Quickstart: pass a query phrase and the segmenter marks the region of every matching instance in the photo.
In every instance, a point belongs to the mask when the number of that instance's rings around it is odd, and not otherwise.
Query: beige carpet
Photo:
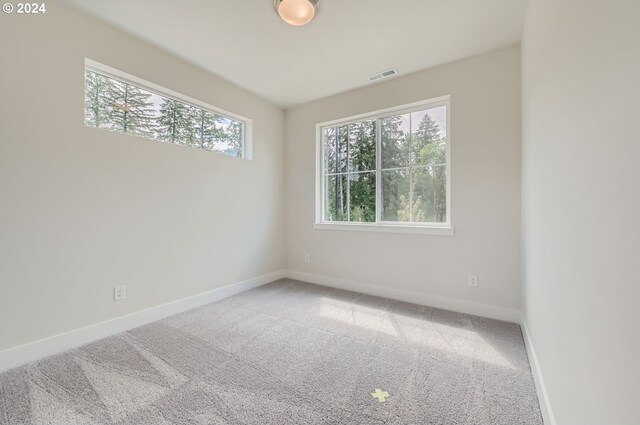
[[[136,425],[191,424],[224,425],[251,424],[364,424],[539,425],[542,420],[521,332],[517,325],[288,280],[284,280],[22,367],[0,375],[0,424],[127,424]],[[376,388],[389,393],[384,403],[370,395]]]

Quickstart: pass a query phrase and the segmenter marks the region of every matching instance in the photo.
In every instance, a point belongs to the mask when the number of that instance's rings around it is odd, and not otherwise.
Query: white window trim
[[[453,236],[455,231],[451,221],[451,129],[450,120],[451,110],[450,95],[381,110],[317,124],[316,131],[316,204],[314,229],[323,230],[384,232],[393,233],[404,233]],[[446,159],[446,168],[447,214],[445,223],[419,223],[387,222],[381,221],[382,187],[378,184],[381,180],[381,152],[379,132],[381,127],[376,125],[376,223],[336,222],[323,221],[324,199],[323,193],[324,189],[322,128],[332,126],[343,125],[368,119],[378,120],[389,116],[412,112],[417,110],[434,108],[441,106],[447,106]]]
[[[85,69],[107,76],[152,92],[160,96],[170,98],[203,109],[214,112],[235,120],[240,121],[244,124],[244,133],[243,156],[237,157],[221,154],[227,157],[241,159],[253,160],[253,129],[252,120],[248,118],[209,104],[175,91],[124,72],[117,69],[93,60],[85,58]]]

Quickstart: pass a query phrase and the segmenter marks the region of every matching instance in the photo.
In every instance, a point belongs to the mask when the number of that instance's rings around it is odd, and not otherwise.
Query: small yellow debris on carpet
[[[371,393],[372,397],[376,398],[380,402],[385,402],[388,397],[390,396],[388,392],[380,389],[375,389],[374,392]]]

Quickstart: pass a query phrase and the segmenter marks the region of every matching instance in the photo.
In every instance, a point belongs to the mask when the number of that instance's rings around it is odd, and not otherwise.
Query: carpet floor
[[[262,424],[366,424],[537,425],[543,423],[520,327],[513,324],[289,280],[281,280],[241,294],[0,374],[0,424],[28,424],[122,424],[140,425],[191,424],[223,425]],[[383,403],[371,395],[377,389],[389,395]]]

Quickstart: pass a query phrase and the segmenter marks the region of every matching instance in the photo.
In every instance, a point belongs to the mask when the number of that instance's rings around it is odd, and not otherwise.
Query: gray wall
[[[292,270],[377,285],[390,288],[516,309],[520,307],[519,269],[520,265],[520,52],[519,45],[500,50],[298,106],[286,111],[285,137],[286,141],[287,267]],[[315,124],[436,97],[451,94],[451,141],[452,223],[455,228],[455,237],[442,236],[322,230],[313,230],[315,206]],[[470,272],[479,275],[479,288],[467,287],[467,276]],[[311,255],[311,264],[304,263],[305,252]]]
[[[638,273],[640,254],[640,119],[638,101],[640,97],[640,3],[636,0],[616,0],[604,2],[592,0],[531,0],[523,40],[523,233],[525,296],[524,300],[525,320],[533,341],[546,390],[558,425],[631,425],[640,423],[640,309],[640,277]]]
[[[283,110],[141,41],[53,2],[47,2],[46,16],[0,15],[0,350],[282,269],[284,265],[283,240]],[[253,119],[254,129],[254,159],[249,161],[85,127],[83,123],[83,71],[86,57],[205,102]],[[112,302],[113,285],[127,285],[127,301]]]

